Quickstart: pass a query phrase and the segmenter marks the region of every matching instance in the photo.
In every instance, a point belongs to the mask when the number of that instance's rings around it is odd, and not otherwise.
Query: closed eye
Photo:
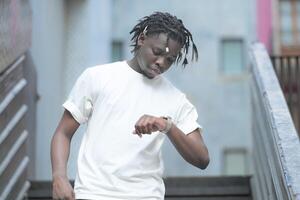
[[[170,57],[168,57],[167,60],[170,64],[171,63],[175,62],[176,58]]]
[[[157,55],[162,55],[163,54],[163,50],[158,48],[153,48],[152,51],[154,55],[159,56]]]

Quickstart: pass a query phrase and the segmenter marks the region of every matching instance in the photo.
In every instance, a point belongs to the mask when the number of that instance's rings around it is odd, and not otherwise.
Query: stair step
[[[164,180],[166,187],[166,194],[165,199],[168,200],[220,200],[252,200],[251,193],[250,180],[250,176],[240,176],[236,177],[224,176],[223,177],[219,176],[220,177],[177,177],[165,178]],[[31,187],[28,193],[28,199],[32,200],[36,199],[45,200],[51,199],[52,194],[51,181],[31,181]]]

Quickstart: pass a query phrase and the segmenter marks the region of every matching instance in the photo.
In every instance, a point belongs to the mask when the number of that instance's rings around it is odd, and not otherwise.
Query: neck
[[[130,60],[126,61],[129,66],[134,70],[139,73],[143,73],[142,72],[139,65],[137,61],[137,59],[138,58],[134,57]]]

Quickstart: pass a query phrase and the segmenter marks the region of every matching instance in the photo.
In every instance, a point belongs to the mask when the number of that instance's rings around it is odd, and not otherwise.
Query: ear
[[[138,37],[137,45],[140,46],[144,44],[146,37],[147,36],[143,33],[141,33]]]

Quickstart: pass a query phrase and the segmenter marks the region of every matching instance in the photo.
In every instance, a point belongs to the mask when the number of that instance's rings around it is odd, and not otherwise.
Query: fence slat
[[[272,63],[278,79],[280,83],[281,88],[283,92],[292,117],[296,128],[299,136],[300,134],[300,55],[298,56],[271,56]]]

